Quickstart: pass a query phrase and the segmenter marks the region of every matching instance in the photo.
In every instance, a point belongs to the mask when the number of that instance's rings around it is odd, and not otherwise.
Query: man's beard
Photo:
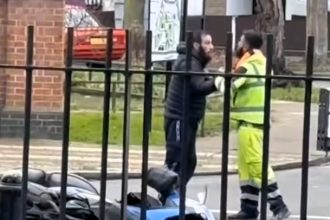
[[[204,47],[200,47],[198,50],[198,55],[199,55],[201,59],[203,64],[205,65],[211,61],[212,57],[207,53],[205,51],[203,48]]]

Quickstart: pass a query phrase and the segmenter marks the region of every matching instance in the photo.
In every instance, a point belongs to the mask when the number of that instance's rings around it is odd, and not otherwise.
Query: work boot
[[[273,219],[276,220],[285,220],[289,218],[291,214],[291,213],[287,207],[285,206],[276,214],[275,214]]]
[[[237,214],[229,215],[228,214],[228,219],[235,220],[256,220],[258,216],[257,215],[253,215],[247,214],[247,213],[243,211],[239,211]]]

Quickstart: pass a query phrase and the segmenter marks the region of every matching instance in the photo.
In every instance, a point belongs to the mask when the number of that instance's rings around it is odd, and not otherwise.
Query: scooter
[[[59,208],[61,187],[61,173],[57,172],[48,173],[39,169],[29,169],[28,173],[27,215],[27,219],[44,220],[50,220],[57,219],[60,214]],[[148,170],[147,185],[157,191],[160,195],[158,199],[147,194],[147,207],[146,214],[148,220],[172,220],[179,219],[179,213],[180,197],[178,189],[179,178],[177,174],[166,168],[151,168]],[[84,219],[99,220],[100,195],[97,189],[86,179],[80,176],[73,174],[68,174],[67,183],[66,218],[69,220],[80,220]],[[186,220],[215,220],[215,218],[205,205],[207,191],[198,195],[199,201],[186,198]],[[141,193],[130,192],[127,196],[127,220],[139,220],[142,206]],[[121,201],[113,201],[106,199],[105,206],[105,220],[120,220]],[[20,170],[9,171],[2,175],[0,185],[13,186],[21,184],[21,179]]]

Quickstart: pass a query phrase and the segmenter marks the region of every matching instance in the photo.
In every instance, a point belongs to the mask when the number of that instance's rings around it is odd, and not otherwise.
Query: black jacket
[[[189,114],[189,119],[200,120],[203,116],[205,111],[206,101],[206,96],[215,91],[216,89],[213,77],[205,76],[192,76],[190,82],[190,93]],[[182,104],[185,97],[183,97],[184,77],[177,75],[172,75],[171,79],[169,84],[167,97],[165,107],[165,116],[169,118],[177,119],[181,119],[183,110]],[[186,50],[185,46],[181,45],[177,47],[178,57],[173,67],[173,71],[185,71],[186,67]],[[193,49],[192,54],[191,71],[196,72],[203,72],[206,65],[208,61],[204,59]]]

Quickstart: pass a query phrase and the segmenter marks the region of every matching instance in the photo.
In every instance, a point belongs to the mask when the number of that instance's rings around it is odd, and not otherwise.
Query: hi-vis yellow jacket
[[[243,121],[258,124],[263,124],[264,111],[265,87],[265,80],[262,78],[255,78],[239,77],[234,80],[232,86],[232,103],[230,115],[232,120],[239,121]],[[247,58],[240,66],[245,68],[247,70],[245,74],[248,75],[265,75],[266,69],[266,59],[261,51],[256,51],[253,55]]]

